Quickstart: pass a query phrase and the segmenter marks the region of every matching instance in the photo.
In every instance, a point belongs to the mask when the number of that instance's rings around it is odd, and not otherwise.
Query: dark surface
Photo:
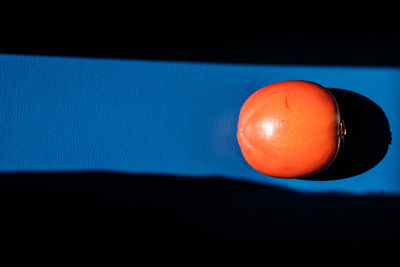
[[[63,251],[67,249],[86,251],[102,249],[123,251],[128,250],[133,259],[149,256],[148,261],[165,262],[158,255],[167,255],[171,258],[182,259],[189,257],[187,253],[200,253],[203,260],[214,255],[223,258],[232,246],[243,253],[256,245],[280,244],[277,240],[287,240],[286,244],[299,245],[290,240],[313,240],[314,245],[326,240],[337,240],[344,244],[349,241],[374,240],[374,244],[388,243],[399,238],[400,231],[399,227],[400,219],[399,212],[400,198],[375,195],[361,197],[338,194],[303,194],[278,188],[228,180],[221,177],[211,177],[200,179],[150,175],[131,175],[107,172],[79,172],[59,173],[17,173],[1,174],[0,197],[2,219],[1,224],[1,242],[9,248],[19,251],[34,251],[47,252],[51,250]],[[236,261],[234,255],[230,255],[226,262]],[[269,251],[280,251],[282,247],[272,247]]]
[[[227,62],[261,64],[361,65],[398,66],[400,62],[400,40],[397,31],[399,24],[398,12],[390,12],[391,8],[382,9],[364,4],[355,9],[329,7],[322,10],[309,9],[265,7],[200,6],[183,8],[164,7],[155,8],[129,7],[124,14],[113,14],[109,9],[107,15],[97,14],[93,11],[80,17],[75,10],[64,17],[57,13],[48,18],[31,14],[27,16],[20,14],[15,16],[8,14],[11,18],[3,17],[0,52],[8,53],[115,58],[197,61],[198,62]]]
[[[346,126],[346,135],[340,149],[336,159],[326,170],[316,175],[304,179],[307,180],[331,180],[347,178],[361,174],[376,166],[385,156],[391,143],[391,135],[389,122],[383,110],[375,103],[369,99],[357,93],[342,89],[336,89],[330,88],[329,90],[334,96],[338,103],[341,116]]]

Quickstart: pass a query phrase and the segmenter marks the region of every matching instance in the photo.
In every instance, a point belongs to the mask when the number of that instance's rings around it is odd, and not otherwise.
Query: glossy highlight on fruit
[[[328,90],[317,84],[312,82],[292,80],[275,83],[258,90],[247,99],[243,105],[240,112],[237,133],[237,137],[243,156],[252,167],[258,171],[269,176],[284,178],[296,178],[309,176],[318,173],[330,165],[334,160],[340,148],[341,139],[345,133],[340,117],[339,109],[335,98]]]

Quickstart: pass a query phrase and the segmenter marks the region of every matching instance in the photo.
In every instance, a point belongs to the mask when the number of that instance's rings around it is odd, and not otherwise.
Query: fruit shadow
[[[315,175],[307,177],[302,180],[312,180],[321,181],[342,179],[352,177],[363,173],[369,170],[378,164],[385,156],[392,141],[389,123],[385,114],[381,108],[375,103],[369,99],[357,93],[342,89],[327,88],[334,96],[338,103],[341,116],[346,126],[346,135],[336,159],[327,169]]]

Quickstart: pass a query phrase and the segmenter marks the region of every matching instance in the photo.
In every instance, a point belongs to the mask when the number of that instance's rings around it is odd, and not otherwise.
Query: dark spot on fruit
[[[285,107],[290,110],[291,110],[291,109],[288,102],[288,98],[286,95],[285,100]]]

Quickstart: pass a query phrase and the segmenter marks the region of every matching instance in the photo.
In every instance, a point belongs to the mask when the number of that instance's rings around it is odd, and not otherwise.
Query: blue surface
[[[400,194],[400,148],[398,144],[399,137],[400,68],[360,67],[264,66],[123,60],[95,59],[10,55],[0,55],[0,143],[1,147],[0,166],[1,171],[32,171],[103,170],[142,173],[171,174],[189,176],[223,175],[235,179],[244,179],[252,182],[269,184],[306,192],[337,192],[357,194]],[[262,175],[251,168],[243,158],[236,140],[236,127],[239,111],[246,98],[259,88],[275,82],[292,79],[309,80],[328,87],[345,89],[356,92],[372,100],[382,108],[389,120],[393,140],[385,157],[378,165],[361,175],[342,180],[324,181],[285,180]]]

